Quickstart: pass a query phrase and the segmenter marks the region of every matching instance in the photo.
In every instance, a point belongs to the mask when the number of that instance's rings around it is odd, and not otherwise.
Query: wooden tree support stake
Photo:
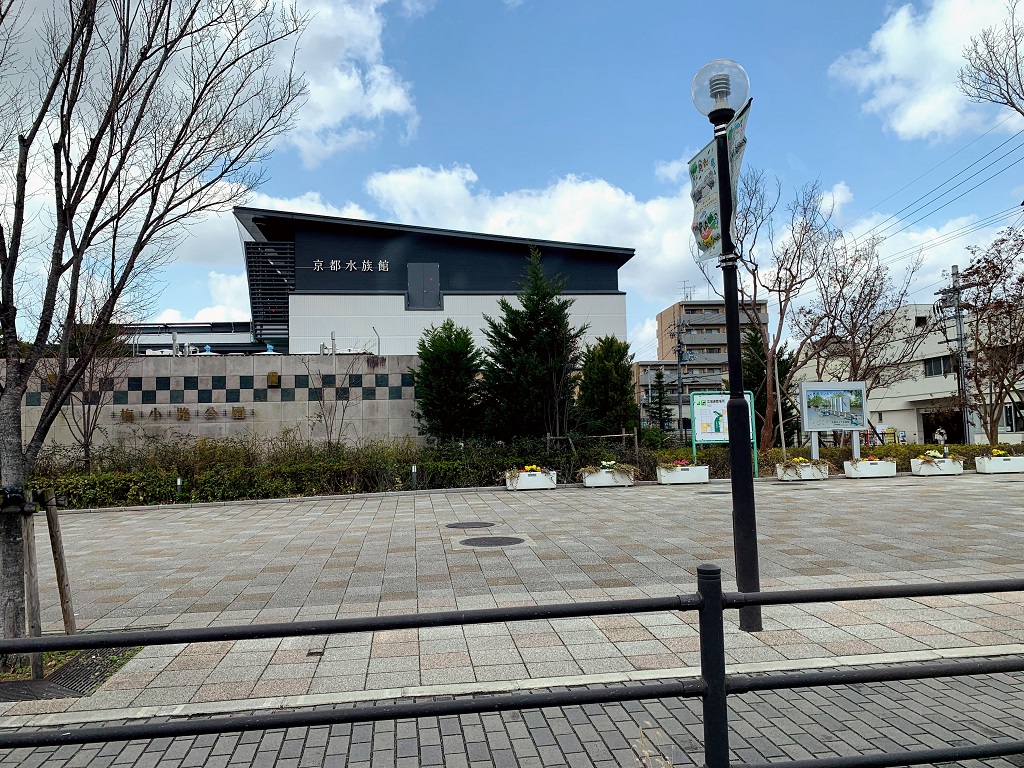
[[[35,493],[35,499],[45,507],[48,529],[56,576],[65,632],[70,635],[77,632],[69,579],[63,545],[54,489],[45,489]]]
[[[40,637],[42,633],[41,629],[41,614],[38,581],[38,570],[35,541],[34,504],[27,503],[22,514],[23,537],[25,554],[24,567],[26,602],[26,616],[28,635],[32,637]],[[30,657],[32,679],[43,679],[43,653],[32,653]]]

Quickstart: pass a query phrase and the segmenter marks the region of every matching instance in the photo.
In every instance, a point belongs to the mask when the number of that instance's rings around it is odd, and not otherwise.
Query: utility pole
[[[963,291],[980,285],[980,283],[960,283],[958,265],[954,264],[951,268],[951,286],[940,290],[935,293],[940,297],[935,306],[937,311],[952,309],[954,313],[956,326],[956,346],[957,363],[956,367],[958,399],[961,405],[965,443],[973,444],[972,425],[968,408],[966,370],[966,357],[964,327],[961,301]]]
[[[692,356],[686,349],[685,333],[688,326],[682,311],[676,317],[673,326],[668,335],[675,340],[674,348],[677,362],[677,424],[680,441],[683,437],[683,419],[682,415],[683,397],[682,362],[691,360]]]

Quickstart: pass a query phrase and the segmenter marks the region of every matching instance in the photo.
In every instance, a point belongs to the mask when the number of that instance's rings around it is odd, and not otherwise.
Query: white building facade
[[[905,309],[905,332],[910,335],[917,329],[931,327],[912,359],[906,364],[913,378],[885,387],[875,387],[869,396],[870,420],[874,426],[883,425],[894,431],[896,435],[904,434],[908,443],[925,444],[935,442],[935,432],[940,426],[946,433],[948,443],[958,444],[966,442],[988,443],[976,415],[971,415],[969,427],[965,426],[962,412],[957,406],[958,379],[955,365],[957,342],[955,320],[951,318],[934,323],[932,305],[908,305]],[[1005,406],[1000,424],[999,441],[1006,443],[1024,443],[1024,413],[1019,405],[1009,401]],[[970,435],[965,435],[965,428],[969,428]]]

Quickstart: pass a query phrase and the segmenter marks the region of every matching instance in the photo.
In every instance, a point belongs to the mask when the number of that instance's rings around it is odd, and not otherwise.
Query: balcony
[[[683,316],[684,321],[689,327],[720,326],[724,328],[726,321],[724,312],[706,312],[697,314],[688,314]],[[759,318],[762,325],[767,325],[769,318],[766,312],[759,313]],[[740,315],[740,322],[745,325],[750,323],[747,314],[741,310]]]

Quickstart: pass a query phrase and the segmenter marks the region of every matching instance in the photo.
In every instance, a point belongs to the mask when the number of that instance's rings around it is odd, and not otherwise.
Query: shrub
[[[574,482],[580,469],[612,460],[637,466],[640,480],[655,480],[657,463],[683,459],[708,466],[711,478],[729,477],[728,445],[699,447],[695,458],[689,446],[654,450],[642,444],[637,453],[633,442],[578,436],[549,442],[542,438],[524,438],[505,442],[485,440],[450,441],[422,447],[408,438],[372,441],[354,446],[311,444],[288,432],[272,438],[247,437],[218,440],[175,437],[163,441],[150,439],[120,443],[97,450],[92,472],[85,472],[79,456],[66,448],[50,448],[43,454],[31,483],[31,488],[52,488],[74,508],[159,504],[185,500],[200,503],[240,499],[277,498],[407,490],[411,488],[411,465],[417,464],[419,489],[484,487],[503,484],[506,469],[534,464],[555,470],[563,482]],[[910,471],[910,459],[938,446],[888,445],[862,448],[862,455],[896,459],[898,471]],[[772,476],[782,459],[781,448],[759,453],[761,476]],[[822,448],[819,454],[839,471],[852,454],[851,448]],[[974,457],[990,452],[989,445],[950,446],[950,452],[965,456],[967,469],[974,468]],[[788,456],[810,458],[810,448],[788,449]],[[177,498],[177,477],[183,478],[183,499]]]

